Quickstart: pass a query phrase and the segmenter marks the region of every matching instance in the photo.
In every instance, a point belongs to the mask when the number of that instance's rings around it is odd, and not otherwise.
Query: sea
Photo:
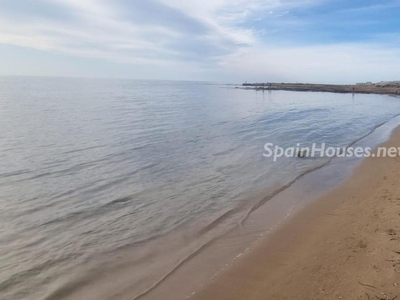
[[[85,299],[187,299],[237,260],[311,199],[335,187],[348,177],[361,159],[343,159],[283,157],[275,161],[264,156],[266,143],[287,147],[315,143],[338,147],[355,144],[374,147],[388,139],[392,130],[399,125],[400,99],[385,95],[343,94],[242,89],[240,85],[208,82],[35,77],[0,77],[0,299],[16,300]]]

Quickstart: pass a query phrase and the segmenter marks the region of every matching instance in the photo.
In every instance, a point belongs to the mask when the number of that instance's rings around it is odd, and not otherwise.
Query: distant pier
[[[369,83],[367,84],[345,85],[318,84],[300,83],[243,83],[242,86],[244,89],[267,90],[281,90],[288,91],[311,92],[320,92],[343,93],[352,93],[375,94],[400,95],[400,84],[396,84],[399,82],[392,82],[385,84],[381,83],[373,84]]]

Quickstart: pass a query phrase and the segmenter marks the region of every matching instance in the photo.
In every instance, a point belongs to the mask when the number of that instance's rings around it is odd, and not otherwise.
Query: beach
[[[319,299],[400,300],[400,61],[400,0],[383,1],[205,0],[103,1],[44,0],[40,1],[0,1],[0,243],[0,300],[315,300]]]
[[[368,158],[357,167],[352,176],[337,188],[317,199],[285,223],[272,235],[259,243],[255,249],[245,255],[209,285],[190,299],[202,300],[207,299],[246,299],[250,300],[267,299],[394,299],[400,295],[400,224],[399,220],[400,210],[400,157],[387,158]],[[400,147],[400,131],[398,127],[393,133],[390,140],[382,145],[388,147]]]
[[[234,277],[243,284],[250,280],[251,285],[242,285],[238,295],[265,286],[272,293],[271,284],[275,285],[278,291],[287,291],[278,281],[277,275],[292,267],[301,270],[290,258],[273,256],[274,251],[283,252],[298,248],[294,241],[306,241],[307,245],[316,245],[310,238],[320,236],[313,231],[320,228],[323,241],[332,236],[314,214],[304,214],[313,209],[314,201],[346,181],[362,158],[295,157],[265,158],[265,145],[269,143],[289,149],[297,144],[336,147],[374,147],[388,140],[393,129],[400,125],[400,103],[397,98],[385,95],[371,95],[247,90],[199,82],[172,82],[100,79],[20,78],[3,78],[1,84],[0,101],[3,107],[0,123],[4,135],[0,140],[3,158],[0,162],[0,220],[4,230],[0,230],[0,288],[3,298],[19,300],[104,299],[182,299],[210,291],[211,299],[219,299],[218,293],[226,294],[220,281],[232,282],[229,278],[234,269],[246,278]],[[296,249],[296,256],[289,252],[288,256],[307,261]],[[283,230],[297,219],[301,220],[291,229]],[[330,218],[334,212],[333,206],[325,211]],[[267,266],[263,269],[250,269],[252,265]],[[274,266],[290,262],[283,270]],[[295,278],[296,272],[289,272],[288,279]],[[221,291],[212,291],[214,285],[220,287]],[[271,269],[269,273],[251,273]],[[315,203],[337,203],[329,200]]]

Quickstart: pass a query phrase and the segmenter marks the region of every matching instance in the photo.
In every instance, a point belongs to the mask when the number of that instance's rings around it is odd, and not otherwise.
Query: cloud
[[[30,13],[26,11],[22,12],[16,7],[9,6],[7,10],[2,10],[0,22],[0,43],[10,44],[43,50],[56,51],[73,55],[90,56],[111,59],[118,61],[152,63],[170,63],[184,59],[190,55],[181,50],[179,45],[200,44],[199,39],[209,47],[211,42],[207,40],[207,29],[198,21],[193,22],[191,19],[156,2],[148,1],[148,5],[129,3],[115,2],[63,0],[56,0],[51,2],[40,2],[47,10],[66,11],[64,18],[60,20],[54,19],[43,13],[43,9]],[[153,11],[157,11],[160,21],[169,14],[176,19],[181,18],[180,30],[174,23],[153,22],[149,24],[146,20],[136,22],[134,13],[139,9],[151,19]],[[220,44],[213,47],[222,48]],[[153,10],[156,5],[157,10]]]
[[[368,73],[367,66],[391,74],[389,60],[397,62],[398,19],[394,8],[400,6],[400,1],[395,0],[372,6],[357,1],[353,2],[342,0],[164,0],[131,1],[127,0],[49,0],[27,1],[16,0],[0,2],[0,44],[14,45],[79,58],[96,59],[119,64],[129,64],[143,71],[146,67],[157,73],[162,73],[165,78],[170,78],[172,73],[180,72],[184,78],[197,73],[201,78],[239,78],[243,75],[247,78],[265,78],[302,81],[301,76],[310,81],[325,77],[339,81],[339,73],[347,72],[345,78],[351,81],[358,71],[363,76]],[[378,60],[373,57],[383,55],[391,58]],[[364,68],[356,66],[355,61],[361,65],[364,60]],[[140,77],[132,71],[132,77]]]
[[[152,63],[172,63],[187,60],[206,60],[212,57],[224,55],[243,47],[254,45],[258,42],[257,31],[244,23],[257,12],[284,9],[310,1],[268,0],[232,0],[203,0],[180,1],[176,0],[118,1],[86,0],[42,0],[28,10],[20,10],[21,5],[8,5],[2,9],[0,25],[0,43],[11,44],[43,50],[56,51],[73,55],[90,56],[111,59],[118,61]],[[52,14],[63,16],[55,19]]]
[[[248,45],[252,45],[258,42],[257,32],[248,21],[261,20],[260,16],[264,16],[271,17],[274,13],[280,16],[289,13],[288,9],[292,9],[314,5],[317,1],[307,0],[214,0],[194,0],[190,1],[172,0],[161,0],[164,4],[182,12],[204,24],[210,28],[210,34],[215,38],[226,39],[236,44]]]
[[[272,81],[285,82],[349,83],[372,81],[389,80],[397,78],[400,65],[400,48],[388,48],[367,43],[359,44],[345,44],[299,47],[276,48],[274,47],[254,49],[242,49],[225,57],[220,62],[220,66],[227,74],[231,74],[235,79],[264,82]]]

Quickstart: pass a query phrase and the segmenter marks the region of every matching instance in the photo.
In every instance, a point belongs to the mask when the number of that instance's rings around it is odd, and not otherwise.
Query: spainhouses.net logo
[[[310,146],[302,147],[300,143],[293,147],[286,147],[286,148],[270,143],[265,143],[263,157],[270,158],[275,162],[281,158],[293,158],[297,157],[302,158],[332,158],[336,157],[341,158],[355,158],[382,157],[390,157],[392,158],[400,156],[400,148],[392,147],[378,147],[375,152],[371,147],[328,147],[325,142],[320,144],[314,143]]]

